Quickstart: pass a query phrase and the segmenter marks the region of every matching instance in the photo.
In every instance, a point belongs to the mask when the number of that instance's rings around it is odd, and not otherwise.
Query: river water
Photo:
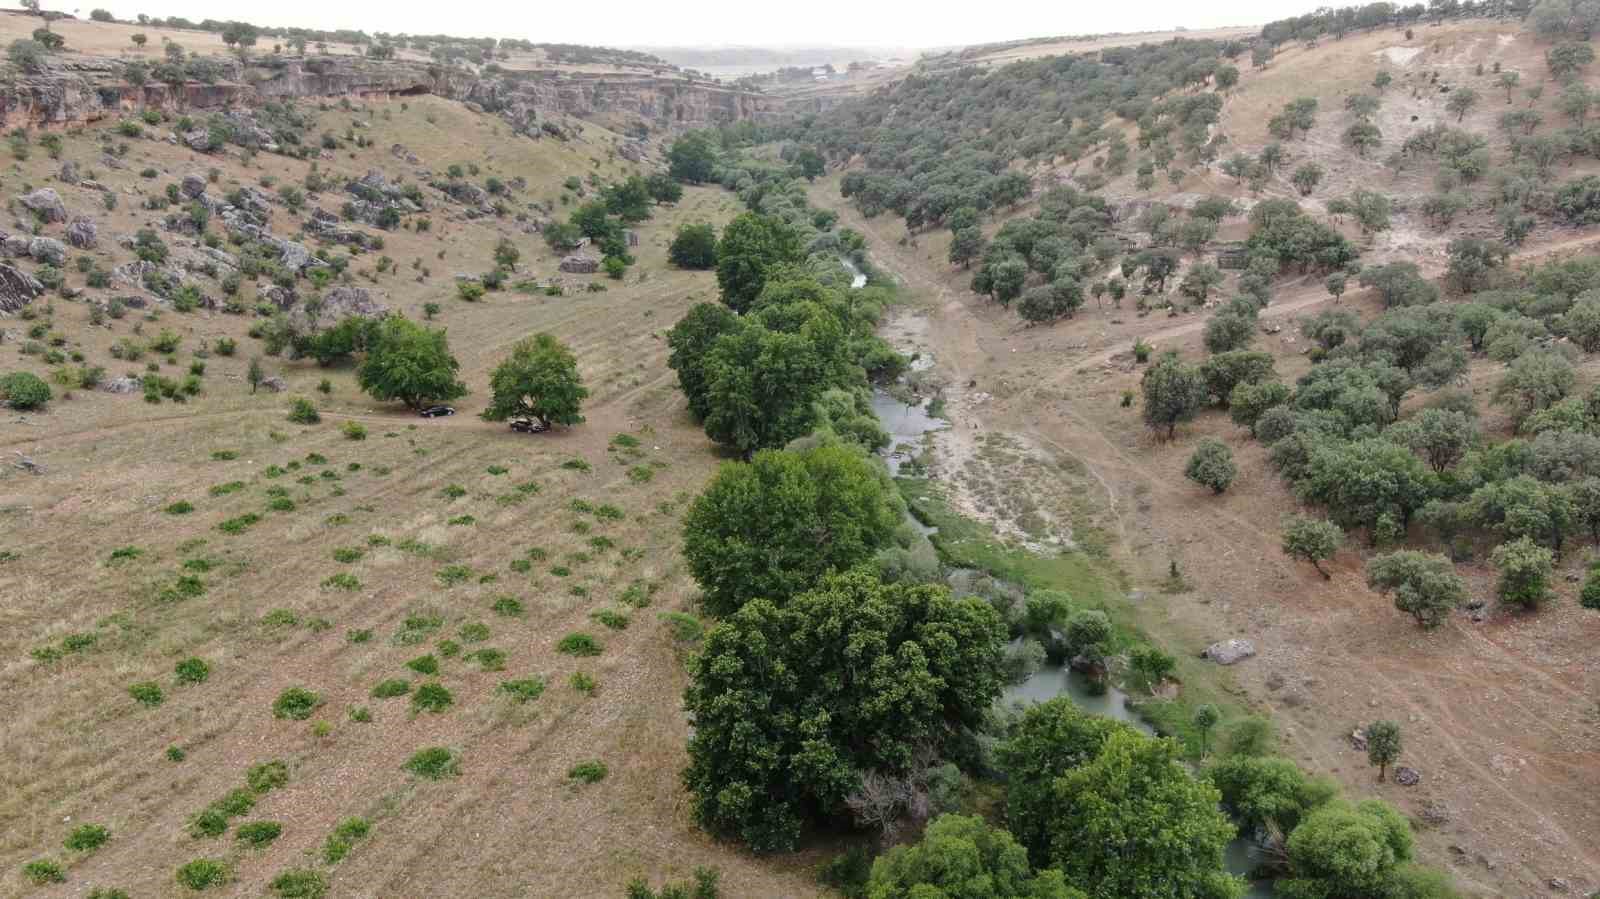
[[[1122,721],[1148,735],[1155,735],[1154,729],[1129,708],[1127,694],[1113,686],[1097,689],[1086,676],[1063,665],[1046,665],[1020,683],[1005,688],[1001,702],[1038,703],[1067,694],[1084,711]],[[881,386],[873,391],[872,405],[875,413],[892,440],[882,456],[892,475],[899,476],[901,465],[920,449],[927,434],[949,427],[951,422],[928,414],[929,399],[910,405],[896,398]],[[1247,876],[1256,864],[1254,843],[1242,835],[1228,845],[1225,856],[1225,867],[1230,873]],[[1270,881],[1251,882],[1244,896],[1248,899],[1270,899],[1275,895]],[[840,256],[840,262],[852,276],[852,289],[866,285],[867,276],[847,258]],[[924,352],[913,363],[913,370],[923,370],[933,365],[933,358]],[[908,519],[921,534],[928,535],[937,532],[908,515]]]

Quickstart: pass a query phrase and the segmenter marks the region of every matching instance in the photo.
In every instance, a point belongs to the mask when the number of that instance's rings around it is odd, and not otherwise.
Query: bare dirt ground
[[[1480,625],[1459,616],[1438,632],[1424,633],[1363,585],[1363,547],[1351,544],[1338,556],[1331,581],[1281,555],[1278,520],[1299,505],[1266,463],[1264,450],[1219,414],[1207,414],[1169,445],[1153,441],[1139,422],[1137,408],[1119,408],[1122,391],[1137,389],[1138,375],[1125,355],[1135,337],[1198,356],[1201,316],[1141,318],[1125,310],[1094,310],[1051,328],[1027,328],[1012,314],[969,292],[966,274],[944,265],[942,240],[900,243],[904,224],[886,215],[866,221],[838,198],[836,177],[815,186],[812,202],[839,210],[842,223],[867,233],[878,264],[902,280],[927,321],[925,344],[936,358],[954,427],[936,434],[933,455],[947,489],[982,507],[984,485],[961,470],[976,441],[1000,439],[1031,448],[1034,470],[1063,472],[1028,484],[1093,507],[1111,541],[1113,557],[1138,585],[1155,585],[1175,560],[1193,591],[1169,597],[1147,589],[1135,606],[1141,624],[1183,652],[1196,653],[1212,640],[1246,636],[1262,654],[1232,670],[1242,702],[1273,714],[1288,753],[1309,769],[1337,777],[1353,795],[1383,796],[1413,815],[1425,859],[1450,869],[1464,887],[1480,895],[1529,896],[1544,892],[1549,878],[1561,878],[1577,893],[1600,885],[1600,752],[1600,660],[1594,651],[1600,620],[1575,604],[1575,583],[1563,582],[1561,599],[1533,617],[1502,612]],[[1405,762],[1423,771],[1417,788],[1380,785],[1347,736],[1367,721],[1385,717],[1400,721],[1407,737]],[[1240,465],[1239,481],[1220,498],[1184,480],[1181,470],[1196,436],[1213,435],[1230,444]],[[1319,284],[1287,285],[1263,315],[1286,324],[1331,302]],[[1290,379],[1307,367],[1291,328],[1262,341]],[[1482,564],[1470,568],[1474,594],[1491,595],[1493,574]],[[1345,305],[1375,313],[1371,297],[1346,296]],[[1567,251],[1597,238],[1593,233],[1568,238]],[[1475,379],[1486,402],[1492,376]]]
[[[630,876],[686,878],[696,865],[718,866],[731,895],[814,896],[813,853],[760,861],[710,839],[692,824],[679,780],[688,728],[680,704],[685,644],[658,615],[687,608],[694,589],[678,558],[678,517],[718,460],[682,407],[661,335],[691,304],[716,295],[712,274],[670,269],[665,248],[679,222],[726,222],[740,205],[720,189],[694,188],[640,227],[639,262],[623,281],[569,274],[565,297],[502,290],[473,305],[457,298],[452,275],[490,269],[495,241],[508,236],[522,251],[517,277],[551,278],[557,258],[511,217],[469,220],[441,200],[428,230],[384,233],[399,272],[354,280],[414,319],[435,301],[470,390],[452,419],[423,420],[358,393],[352,369],[265,358],[267,371],[288,381],[285,394],[249,393],[244,381],[253,318],[215,312],[139,314],[90,325],[86,302],[41,297],[39,318],[1,318],[3,369],[52,373],[36,356],[18,355],[23,330],[40,321],[113,377],[151,364],[179,378],[194,360],[206,363],[203,393],[182,406],[87,390],[56,398],[47,412],[0,417],[0,551],[0,689],[7,722],[0,762],[0,895],[79,896],[109,886],[140,896],[175,895],[174,869],[196,857],[225,859],[235,878],[218,896],[261,896],[280,870],[310,865],[329,875],[332,896],[546,897],[618,895]],[[530,182],[512,203],[557,202],[565,177],[626,173],[605,130],[591,127],[575,142],[529,141],[454,104],[423,96],[407,104],[327,106],[311,134],[361,121],[375,144],[318,163],[324,173],[357,178],[371,168],[414,177],[388,150],[398,141],[436,172],[454,162]],[[65,153],[120,198],[116,212],[101,211],[99,193],[54,182],[55,162],[38,146],[6,176],[7,187],[56,186],[69,209],[101,222],[95,262],[109,268],[132,258],[115,240],[162,217],[138,204],[187,172],[219,169],[211,192],[303,180],[310,164],[283,158],[204,157],[157,140],[132,139],[122,170],[103,165],[98,129],[65,134]],[[480,420],[488,372],[515,339],[548,330],[573,347],[591,393],[583,426],[532,437]],[[232,835],[196,840],[184,828],[207,804],[242,784],[249,765],[283,759],[291,778],[240,819],[280,821],[284,834],[265,849],[245,849]],[[407,698],[373,699],[372,687],[390,678],[444,683],[455,703],[443,714],[414,713]],[[416,779],[401,767],[413,752],[436,745],[459,752],[461,776],[437,782]],[[122,338],[147,340],[166,327],[183,339],[172,359],[111,360],[108,348]],[[373,830],[339,865],[323,865],[320,848],[338,820],[366,816]],[[275,719],[272,702],[291,685],[316,691],[321,703],[308,721]],[[63,850],[62,839],[81,822],[107,825],[112,841],[91,855]],[[67,884],[34,889],[21,878],[22,863],[49,857],[67,866]],[[573,631],[592,633],[605,647],[595,658],[559,654],[555,642]],[[314,397],[324,421],[306,428],[284,420],[287,397]],[[498,688],[503,680],[544,677],[544,695],[519,705]],[[94,635],[93,645],[49,662],[32,657],[70,634]],[[212,666],[205,684],[179,685],[174,663],[194,655]],[[578,786],[567,771],[585,759],[609,766],[603,782]],[[149,709],[129,697],[130,684],[158,683],[166,701]],[[439,658],[438,677],[416,676],[404,663],[428,652]],[[237,356],[195,355],[223,335],[239,341]],[[184,576],[198,578],[201,596],[162,598]],[[279,206],[271,230],[293,236],[300,217]],[[216,525],[246,512],[262,519],[235,536]],[[36,476],[10,466],[16,451],[44,467]],[[591,696],[568,684],[579,670],[599,682]],[[366,423],[366,440],[340,436],[347,419]],[[592,616],[605,609],[628,617],[617,631]],[[282,488],[293,509],[268,510],[271,488]],[[310,202],[337,211],[343,192],[333,189]],[[503,669],[474,654],[487,646],[504,652]],[[520,617],[494,610],[505,596],[522,603]],[[350,266],[371,273],[379,253],[367,253]],[[333,558],[339,547],[362,551],[354,563]],[[139,557],[114,562],[112,550],[132,546]],[[357,579],[351,590],[327,580],[342,573]],[[194,505],[187,515],[163,511],[180,500]],[[621,517],[585,511],[609,503]]]

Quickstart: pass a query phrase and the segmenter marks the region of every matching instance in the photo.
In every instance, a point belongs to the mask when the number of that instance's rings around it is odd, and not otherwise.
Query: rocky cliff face
[[[61,126],[118,116],[146,107],[189,113],[227,110],[273,100],[346,97],[372,99],[434,94],[473,104],[507,119],[518,129],[537,134],[540,120],[570,115],[618,130],[674,131],[772,117],[779,111],[780,100],[669,76],[531,71],[481,75],[408,61],[377,61],[355,57],[263,58],[247,66],[235,60],[217,59],[220,76],[215,83],[129,85],[123,78],[123,64],[115,59],[76,55],[53,56],[47,69],[0,83],[0,123],[4,128]]]

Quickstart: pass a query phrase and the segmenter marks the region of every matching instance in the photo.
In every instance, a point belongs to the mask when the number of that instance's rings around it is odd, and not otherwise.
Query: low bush
[[[566,635],[556,645],[557,651],[565,654],[582,657],[598,656],[602,651],[603,645],[591,635],[583,632],[574,632]]]
[[[83,852],[92,851],[100,847],[110,839],[110,831],[102,825],[90,824],[83,824],[73,829],[64,842],[64,847],[70,850]]]
[[[438,780],[459,775],[459,759],[451,750],[441,747],[432,747],[417,751],[404,765],[405,769],[419,777],[430,780]]]
[[[418,686],[412,697],[412,706],[417,712],[425,711],[433,713],[441,713],[454,703],[453,696],[449,690],[441,684],[436,682],[429,682]]]
[[[196,684],[203,683],[209,676],[210,668],[208,663],[197,657],[190,657],[176,663],[175,672],[178,680],[183,683]]]
[[[159,706],[164,700],[164,694],[161,687],[153,681],[145,681],[132,684],[128,688],[128,693],[134,700],[147,707]]]
[[[596,783],[604,779],[608,772],[607,766],[602,762],[597,760],[588,760],[575,765],[568,771],[568,777],[572,780],[588,784]]]
[[[178,868],[176,872],[176,878],[179,884],[193,891],[201,891],[224,884],[229,880],[230,872],[225,863],[212,859],[196,859]]]
[[[236,831],[236,838],[239,842],[258,848],[269,844],[278,838],[283,831],[280,823],[268,821],[259,821],[241,825]]]
[[[281,719],[302,720],[309,718],[320,703],[320,696],[315,692],[299,687],[292,687],[282,691],[272,705],[273,716]]]

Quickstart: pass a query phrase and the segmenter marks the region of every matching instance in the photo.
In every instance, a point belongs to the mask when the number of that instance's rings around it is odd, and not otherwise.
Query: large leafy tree
[[[1333,801],[1310,813],[1288,838],[1287,845],[1291,874],[1277,881],[1275,892],[1290,899],[1363,899],[1375,896],[1414,895],[1393,890],[1412,854],[1413,841],[1408,823],[1394,808],[1374,799],[1352,804],[1345,801]]]
[[[752,305],[770,278],[780,267],[801,263],[804,254],[797,235],[782,219],[745,212],[733,219],[726,227],[716,249],[717,278],[723,301],[731,308],[742,313]]]
[[[1243,883],[1223,870],[1224,851],[1236,830],[1218,808],[1221,796],[1215,787],[1194,777],[1180,760],[1176,742],[1125,731],[1111,734],[1093,760],[1062,775],[1052,785],[1049,824],[1051,865],[1060,868],[1070,881],[1094,896],[1115,896],[1121,899],[1232,899],[1243,893]]]
[[[792,850],[808,822],[843,821],[846,798],[859,788],[863,771],[904,774],[922,749],[943,753],[965,729],[975,728],[1001,690],[1005,628],[994,608],[977,597],[954,598],[944,587],[884,583],[867,570],[831,575],[782,606],[762,599],[751,602],[707,633],[702,651],[693,659],[685,703],[694,727],[685,777],[696,821],[715,834],[741,840],[757,851]]]
[[[575,357],[569,349],[552,335],[541,333],[516,343],[509,356],[495,368],[490,378],[492,396],[489,407],[481,414],[485,420],[502,421],[512,417],[531,416],[546,426],[553,424],[571,425],[582,423],[581,404],[588,395],[578,371]]]
[[[677,373],[680,386],[687,398],[689,407],[696,419],[703,420],[709,412],[707,381],[704,365],[705,358],[719,338],[742,327],[739,317],[725,306],[711,303],[700,303],[693,307],[668,333],[667,340],[670,351],[667,365]]]
[[[1050,822],[1054,800],[1051,787],[1057,778],[1095,758],[1110,735],[1129,730],[1127,725],[1110,718],[1088,714],[1069,697],[1059,697],[1028,708],[998,751],[1000,766],[1006,777],[1007,826],[1028,852],[1034,864],[1040,868],[1049,863],[1050,851]]]
[[[432,402],[451,400],[466,394],[467,388],[455,377],[460,365],[449,350],[445,331],[426,328],[402,317],[394,316],[385,319],[372,338],[367,353],[357,371],[358,382],[362,389],[378,400],[399,400],[414,410]]]
[[[1235,820],[1241,829],[1274,835],[1275,843],[1294,830],[1306,814],[1332,800],[1337,795],[1338,787],[1326,778],[1310,778],[1291,760],[1277,756],[1261,757],[1230,755],[1207,767],[1205,776],[1221,793],[1223,807]]]
[[[715,266],[717,238],[714,227],[706,223],[696,223],[680,226],[669,248],[669,260],[678,268],[706,270]]]
[[[1408,550],[1400,550],[1375,557],[1367,564],[1368,587],[1383,593],[1393,593],[1397,609],[1412,615],[1422,627],[1431,628],[1441,624],[1466,597],[1465,585],[1449,560],[1441,555]]]
[[[1184,364],[1175,353],[1165,353],[1148,369],[1141,380],[1144,422],[1152,429],[1165,430],[1167,439],[1171,439],[1178,423],[1192,419],[1207,401],[1208,392],[1204,377],[1196,367]]]
[[[726,463],[690,508],[684,526],[684,553],[690,571],[704,590],[704,604],[713,614],[728,615],[753,598],[764,598],[780,605],[829,570],[844,570],[865,561],[890,543],[901,513],[885,474],[869,457],[854,447],[837,445],[794,451],[775,450],[758,453],[750,463]]]
[[[716,149],[710,137],[705,132],[690,132],[674,140],[668,152],[669,172],[674,179],[694,184],[702,183],[712,179],[717,160]]]
[[[866,893],[867,899],[1082,899],[1083,893],[1067,885],[1061,872],[1050,868],[1036,874],[1030,869],[1026,851],[1005,830],[989,826],[981,817],[947,814],[932,820],[919,843],[894,848],[874,862]]]
[[[713,440],[733,448],[748,457],[759,449],[779,447],[812,431],[816,418],[815,402],[828,388],[847,385],[853,376],[845,356],[849,344],[840,320],[815,303],[783,305],[765,312],[758,321],[720,337],[702,359],[705,394],[704,430]]]

